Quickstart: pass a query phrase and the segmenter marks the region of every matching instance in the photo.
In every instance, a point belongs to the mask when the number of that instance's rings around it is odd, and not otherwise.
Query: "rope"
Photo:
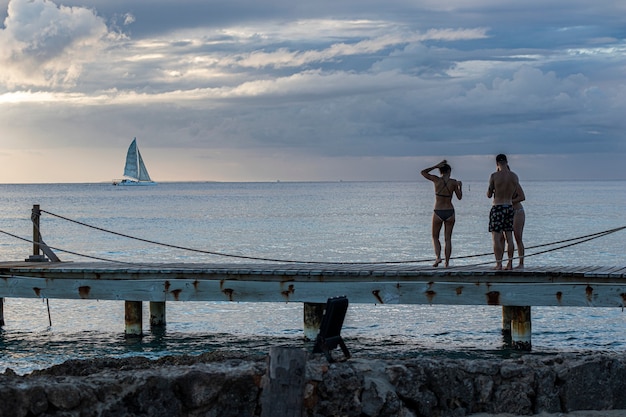
[[[43,210],[40,211],[50,215],[76,224],[115,235],[143,242],[176,249],[206,254],[225,257],[262,261],[286,263],[315,264],[336,264],[347,265],[370,264],[394,264],[409,263],[432,262],[432,259],[400,261],[366,262],[337,262],[315,261],[307,261],[289,260],[273,258],[268,258],[231,254],[185,247],[171,244],[164,243],[128,235],[85,223]]]
[[[151,244],[187,251],[223,257],[242,259],[261,261],[285,263],[314,264],[351,265],[380,265],[403,264],[429,262],[433,262],[434,258],[414,260],[369,262],[339,262],[288,260],[275,258],[269,258],[232,254],[186,247],[151,240],[128,235],[123,233],[113,231],[89,224],[44,210],[40,210],[40,212],[46,213],[54,217],[89,228],[118,236]],[[530,250],[543,247],[557,245],[570,242],[569,244],[525,255],[525,257],[530,257],[558,250],[583,243],[626,229],[626,225],[604,231],[568,239],[526,247],[526,250]],[[67,253],[96,260],[134,265],[138,263],[125,262],[87,255],[85,255],[55,247],[49,246],[47,247]],[[493,255],[493,253],[483,253],[479,254],[452,257],[451,260],[466,259]],[[33,243],[29,240],[1,230],[0,230],[0,232],[19,239]],[[462,267],[477,266],[493,263],[491,261],[467,265]]]
[[[526,249],[549,246],[567,242],[574,242],[569,244],[526,255],[524,257],[530,257],[562,249],[573,246],[602,237],[606,236],[626,228],[626,226],[616,228],[584,236],[528,247]],[[399,261],[377,262],[327,262],[305,261],[296,261],[292,260],[288,261],[277,261],[282,262],[309,264],[347,264],[352,265],[356,264],[369,265],[403,263],[431,262],[433,259],[419,261]],[[53,246],[49,246],[49,248],[73,255],[90,259],[114,263],[136,266],[149,266],[152,264],[121,261],[83,254]],[[467,265],[463,265],[448,267],[448,269],[474,267],[493,263],[493,261],[488,261]],[[0,229],[0,233],[10,236],[29,243],[35,243],[32,240],[18,236]],[[481,256],[494,255],[491,253],[480,254],[454,257],[450,259],[461,259]],[[254,259],[269,260],[265,258],[252,258]],[[512,257],[511,260],[519,259],[519,257]],[[437,266],[430,269],[436,270]],[[237,257],[237,255],[229,255],[233,257]],[[194,249],[187,249],[193,251],[197,251]]]
[[[132,265],[137,265],[137,263],[114,260],[109,259],[100,257],[87,255],[56,247],[52,246],[47,246],[51,249],[58,250],[58,251],[90,259],[108,262]],[[16,235],[0,229],[0,233],[4,234],[23,241],[30,243],[34,243],[34,241]]]
[[[576,238],[567,239],[560,241],[547,244],[536,245],[531,247],[525,247],[528,249],[553,245],[568,242],[577,241],[572,243],[554,248],[548,249],[530,254],[525,254],[524,258],[535,256],[562,249],[584,243],[616,232],[626,228],[626,226],[616,228]],[[447,269],[464,268],[492,264],[494,261],[489,261],[468,265],[462,265],[451,267]],[[520,258],[519,256],[511,258],[507,258],[506,261],[510,260],[516,260]],[[458,257],[450,259],[459,259],[464,257]],[[473,255],[467,256],[472,258]],[[489,253],[489,255],[493,255],[493,253]],[[505,262],[504,258],[501,262]]]

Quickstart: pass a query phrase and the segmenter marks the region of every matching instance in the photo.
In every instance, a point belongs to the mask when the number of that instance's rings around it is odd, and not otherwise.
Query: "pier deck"
[[[299,302],[312,303],[324,303],[329,297],[344,295],[353,303],[394,304],[439,304],[529,306],[626,307],[626,267],[528,267],[523,270],[495,271],[487,267],[457,267],[449,269],[400,264],[166,264],[135,265],[100,262],[2,262],[0,266],[0,297],[160,301]]]
[[[400,264],[163,264],[138,265],[133,264],[62,262],[0,262],[0,297],[106,300],[125,300],[125,335],[142,335],[142,301],[150,302],[150,325],[165,325],[165,304],[170,301],[298,302],[304,303],[304,336],[308,339],[316,339],[324,313],[324,303],[332,297],[346,296],[351,303],[481,305],[502,306],[503,332],[511,335],[511,346],[525,350],[531,350],[531,306],[608,307],[624,308],[626,304],[626,267],[541,267],[507,271],[497,271],[484,267],[457,267],[448,269]],[[0,310],[0,324],[4,324],[4,313]]]

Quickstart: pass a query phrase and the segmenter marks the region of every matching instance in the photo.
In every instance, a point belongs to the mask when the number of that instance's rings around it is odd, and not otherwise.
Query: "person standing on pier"
[[[445,252],[445,267],[448,267],[452,249],[451,240],[452,233],[455,222],[455,211],[452,202],[453,195],[456,195],[458,200],[462,200],[462,182],[455,179],[450,178],[451,166],[444,160],[438,164],[422,170],[420,175],[433,182],[435,193],[435,197],[434,212],[432,218],[432,237],[436,258],[435,262],[432,266],[436,267],[442,262],[441,253],[440,233],[442,226],[444,226]],[[429,173],[433,170],[438,168],[441,176],[439,176]]]
[[[513,197],[516,191],[520,188],[518,176],[509,169],[506,155],[500,153],[496,158],[496,172],[492,173],[489,180],[489,186],[487,192],[487,198],[493,198],[493,203],[490,211],[489,220],[489,230],[492,234],[493,242],[494,254],[496,261],[495,269],[499,270],[503,269],[502,264],[505,242],[513,243],[513,224],[514,218],[513,201]],[[512,259],[509,259],[506,269],[512,269]],[[510,256],[512,258],[512,250]]]
[[[521,186],[519,184],[518,187],[514,194],[512,199],[514,215],[513,226],[513,234],[515,242],[517,246],[518,258],[518,266],[515,268],[524,269],[524,262],[525,248],[523,242],[523,231],[525,223],[525,215],[524,208],[520,202],[525,201],[525,194]],[[512,258],[511,253],[508,258]]]

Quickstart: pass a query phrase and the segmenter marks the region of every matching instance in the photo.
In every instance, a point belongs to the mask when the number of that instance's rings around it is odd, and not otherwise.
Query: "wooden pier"
[[[304,303],[305,338],[314,339],[318,331],[324,304],[328,298],[345,295],[351,303],[396,304],[491,305],[503,307],[503,331],[511,331],[514,345],[527,350],[531,345],[530,306],[597,307],[614,307],[623,309],[626,305],[626,267],[546,267],[507,271],[495,271],[486,267],[433,268],[408,264],[193,264],[165,264],[135,265],[100,262],[4,262],[0,265],[0,297],[108,300],[126,300],[126,334],[142,334],[141,321],[142,301],[150,302],[151,324],[165,325],[165,302],[202,301],[264,302],[291,302]]]

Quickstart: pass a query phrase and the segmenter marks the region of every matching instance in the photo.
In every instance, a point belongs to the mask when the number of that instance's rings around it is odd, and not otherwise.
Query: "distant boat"
[[[128,149],[124,171],[124,178],[119,180],[113,180],[113,185],[129,186],[144,185],[156,185],[157,183],[151,180],[143,160],[136,143],[136,138],[134,138]]]

